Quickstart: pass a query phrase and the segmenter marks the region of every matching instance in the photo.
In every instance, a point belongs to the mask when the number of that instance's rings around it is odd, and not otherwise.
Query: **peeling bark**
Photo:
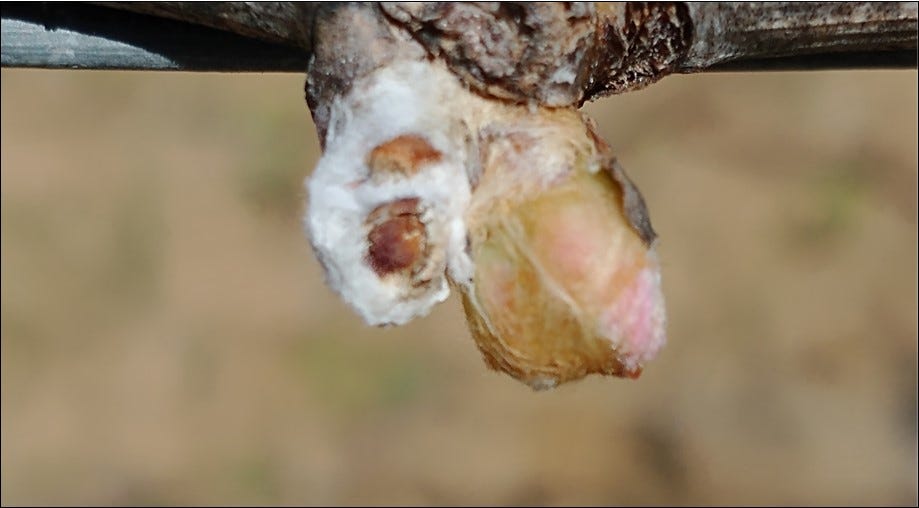
[[[552,3],[398,3],[381,3],[383,9],[394,21],[407,29],[434,56],[444,58],[452,70],[479,92],[495,97],[516,102],[534,102],[550,106],[565,106],[575,103],[589,80],[595,57],[595,40],[596,12],[591,2]]]

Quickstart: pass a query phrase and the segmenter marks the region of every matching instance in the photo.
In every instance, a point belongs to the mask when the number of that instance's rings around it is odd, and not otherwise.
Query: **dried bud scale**
[[[651,243],[654,237],[643,202],[587,119],[575,110],[529,107],[487,98],[471,91],[440,62],[397,58],[352,83],[348,93],[335,98],[329,109],[324,154],[310,179],[307,230],[330,286],[370,324],[402,324],[425,314],[448,296],[450,284],[460,290],[473,336],[487,364],[540,390],[595,373],[635,378],[664,343],[664,315],[658,264]]]

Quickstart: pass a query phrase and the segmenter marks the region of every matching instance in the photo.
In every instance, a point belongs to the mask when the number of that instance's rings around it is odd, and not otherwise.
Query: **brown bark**
[[[694,27],[693,45],[679,68],[679,72],[698,72],[725,62],[741,59],[746,60],[821,53],[879,51],[903,49],[915,51],[917,43],[917,2],[728,2],[722,3],[704,2],[687,4],[687,8]]]
[[[737,69],[750,70],[775,68],[914,66],[917,42],[917,6],[915,2],[716,2],[514,3],[342,3],[328,4],[281,2],[253,3],[231,2],[203,3],[181,2],[104,2],[106,6],[202,24],[269,41],[285,43],[314,52],[308,96],[312,108],[322,108],[320,101],[329,97],[329,87],[345,91],[353,78],[389,60],[394,52],[425,50],[432,57],[443,58],[454,73],[482,94],[516,102],[530,102],[548,106],[575,106],[599,96],[641,88],[669,74]]]

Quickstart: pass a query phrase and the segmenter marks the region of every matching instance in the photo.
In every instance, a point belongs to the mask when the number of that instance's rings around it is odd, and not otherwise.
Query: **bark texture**
[[[740,59],[747,60],[809,54],[859,52],[871,50],[881,53],[887,50],[911,49],[915,52],[917,44],[917,2],[782,2],[774,3],[752,2],[705,2],[687,4],[688,13],[695,27],[695,34],[691,48],[680,67],[680,72],[699,72],[723,62]]]
[[[307,95],[311,106],[320,108],[330,86],[346,92],[349,82],[403,51],[422,52],[445,61],[451,70],[479,93],[504,100],[555,107],[576,106],[596,97],[642,88],[672,73],[692,73],[712,70],[853,67],[915,67],[917,39],[917,4],[913,2],[707,2],[697,3],[675,2],[460,3],[420,2],[347,3],[239,2],[194,3],[189,2],[102,2],[106,6],[220,28],[258,39],[295,46],[314,53]]]
[[[98,5],[150,15],[178,20],[233,32],[242,35],[270,42],[282,43],[311,51],[313,16],[317,9],[319,3],[309,2],[92,2]]]

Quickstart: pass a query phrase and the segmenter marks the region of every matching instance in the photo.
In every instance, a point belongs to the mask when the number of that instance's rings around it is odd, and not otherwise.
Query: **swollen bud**
[[[464,305],[472,333],[488,365],[541,390],[594,373],[635,378],[665,343],[665,318],[658,260],[651,245],[654,237],[640,196],[615,163],[608,150],[581,116],[571,110],[522,115],[488,127],[479,147],[483,164],[467,218],[474,269],[472,283],[464,286]]]

